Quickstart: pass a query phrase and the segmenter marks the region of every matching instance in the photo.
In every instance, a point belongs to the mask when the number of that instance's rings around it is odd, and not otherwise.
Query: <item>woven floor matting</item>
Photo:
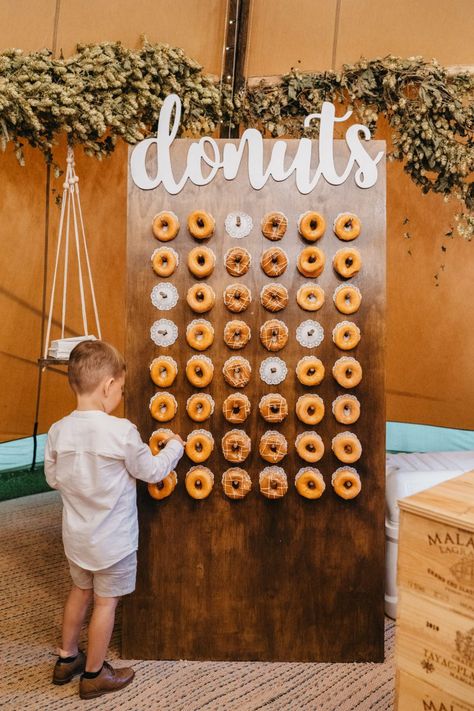
[[[3,502],[0,508],[0,709],[15,711],[65,711],[91,708],[112,711],[258,711],[391,711],[393,704],[394,671],[393,664],[394,624],[386,621],[386,662],[381,664],[178,662],[153,662],[135,661],[136,680],[123,691],[91,701],[81,701],[78,696],[78,679],[62,687],[53,686],[50,681],[56,646],[59,640],[62,606],[69,584],[60,537],[61,504],[57,492],[51,492]],[[120,617],[119,612],[109,657],[113,660],[119,657]]]

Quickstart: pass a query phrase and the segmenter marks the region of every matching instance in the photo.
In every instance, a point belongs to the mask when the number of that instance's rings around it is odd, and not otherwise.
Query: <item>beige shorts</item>
[[[137,565],[137,555],[135,550],[134,552],[107,568],[95,571],[85,569],[68,559],[71,577],[75,585],[82,589],[93,589],[95,594],[101,597],[119,597],[133,592],[135,588]]]

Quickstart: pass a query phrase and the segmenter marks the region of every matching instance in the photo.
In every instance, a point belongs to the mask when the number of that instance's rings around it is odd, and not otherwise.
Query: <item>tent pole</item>
[[[251,0],[228,0],[226,19],[224,55],[222,68],[221,83],[230,83],[232,88],[232,97],[239,92],[245,82],[245,68],[249,35],[249,24]],[[239,126],[232,127],[230,123],[221,125],[220,137],[239,138]]]
[[[51,164],[49,161],[46,166],[45,205],[45,219],[43,269],[42,309],[41,315],[40,344],[40,359],[42,354],[44,338],[46,314],[46,295],[48,264],[49,240],[50,203],[51,169]],[[32,472],[36,466],[37,448],[37,440],[39,416],[42,381],[44,368],[38,363],[38,370],[37,391],[34,423],[33,432],[33,454],[31,468]]]
[[[40,349],[40,359],[42,358],[43,349],[46,313],[46,297],[48,258],[49,244],[48,240],[49,232],[50,206],[51,166],[53,157],[51,152],[50,159],[47,163],[46,168],[45,203],[45,221],[44,244],[43,282],[42,299],[41,332]],[[38,371],[37,392],[33,433],[33,455],[32,459],[31,470],[34,470],[36,464],[37,450],[37,438],[41,395],[42,379],[44,368],[38,361]],[[61,6],[61,0],[56,0],[55,7],[55,13],[53,23],[52,48],[52,57],[56,56],[59,19]]]

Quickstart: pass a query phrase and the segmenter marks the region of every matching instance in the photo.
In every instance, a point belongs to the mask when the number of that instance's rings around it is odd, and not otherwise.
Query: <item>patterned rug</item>
[[[56,491],[3,502],[0,508],[0,709],[12,711],[65,711],[94,709],[148,711],[303,711],[392,711],[393,705],[394,668],[393,664],[394,624],[387,620],[385,637],[386,661],[382,664],[373,664],[181,662],[132,661],[137,675],[135,681],[121,692],[91,701],[79,700],[77,679],[62,687],[53,686],[50,681],[56,646],[60,637],[61,609],[69,584],[60,538],[61,504]],[[119,611],[109,659],[119,658],[120,616]],[[127,662],[120,660],[116,666],[126,666]]]

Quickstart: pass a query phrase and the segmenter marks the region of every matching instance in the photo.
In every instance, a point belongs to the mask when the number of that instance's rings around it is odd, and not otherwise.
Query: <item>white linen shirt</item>
[[[82,411],[76,410],[50,427],[45,450],[45,476],[49,485],[60,492],[63,503],[62,532],[66,556],[79,566],[94,571],[109,567],[134,551],[138,548],[138,521],[136,499],[136,478],[151,483],[161,481],[175,467],[183,453],[183,446],[176,440],[171,440],[159,454],[153,456],[148,446],[143,443],[136,427],[129,420],[112,416],[98,410]]]

